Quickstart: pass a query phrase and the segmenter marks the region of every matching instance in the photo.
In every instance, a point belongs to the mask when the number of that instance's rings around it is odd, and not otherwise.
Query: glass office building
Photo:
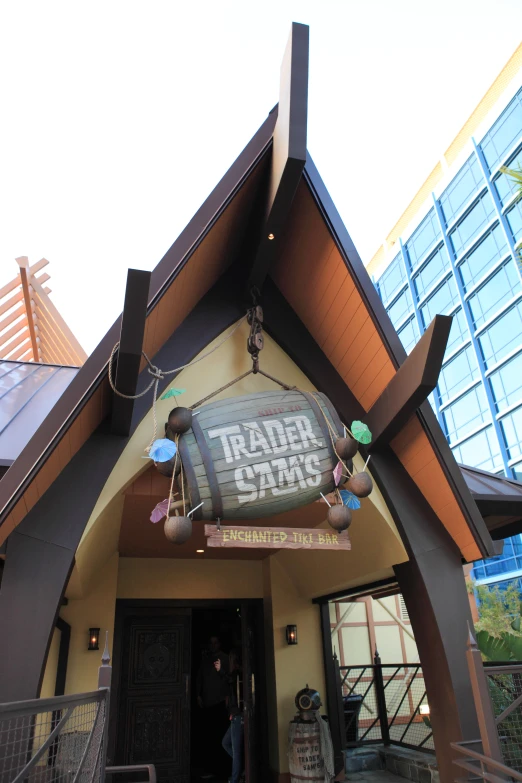
[[[374,283],[405,348],[408,353],[436,314],[453,314],[453,323],[438,387],[429,398],[458,463],[522,480],[522,265],[519,254],[522,244],[522,206],[511,178],[501,171],[502,167],[522,168],[522,72],[517,85],[511,84],[511,95],[502,95],[500,112],[482,121],[479,135],[466,140],[455,164],[447,168],[433,192],[402,236],[394,236],[390,263],[374,279]],[[522,535],[506,541],[503,556],[475,564],[473,578],[486,583],[522,577]]]

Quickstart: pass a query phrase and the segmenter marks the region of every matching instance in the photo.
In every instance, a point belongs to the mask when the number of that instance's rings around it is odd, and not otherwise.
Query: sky
[[[279,71],[292,20],[310,25],[310,58],[308,148],[364,261],[368,262],[401,213],[520,42],[522,27],[522,0],[219,0],[88,0],[0,2],[0,286],[18,273],[14,258],[26,254],[32,264],[45,256],[50,262],[52,299],[86,351],[90,354],[122,309],[128,267],[152,270],[278,101]]]

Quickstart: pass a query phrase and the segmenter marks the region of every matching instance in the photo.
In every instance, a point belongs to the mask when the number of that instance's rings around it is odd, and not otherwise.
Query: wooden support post
[[[363,419],[372,433],[372,441],[367,449],[372,450],[389,443],[406,423],[411,416],[424,401],[437,385],[452,322],[452,316],[436,315],[422,337]]]
[[[281,67],[281,76],[277,123],[274,131],[268,202],[266,206],[266,218],[254,261],[250,273],[247,287],[249,292],[253,289],[261,290],[271,264],[280,247],[284,228],[306,161],[308,90],[309,32],[308,25],[293,23],[290,36]]]
[[[31,274],[29,264],[28,257],[24,256],[15,259],[20,267],[20,276],[25,306],[27,317],[33,356],[33,361],[40,362],[40,356],[32,307],[30,288],[31,280]]]
[[[343,750],[344,742],[343,732],[344,728],[344,712],[342,724],[339,719],[342,711],[342,697],[341,692],[338,688],[333,653],[331,635],[329,607],[328,601],[320,604],[320,611],[324,662],[325,668],[326,694],[328,717],[334,752],[335,781],[341,781],[345,779],[345,762]]]
[[[384,745],[390,745],[390,740],[388,718],[382,670],[382,663],[379,655],[376,649],[374,660],[374,664],[375,686],[378,712],[381,729],[381,734]]]
[[[129,269],[128,274],[119,345],[115,386],[121,393],[132,396],[136,393],[141,361],[151,275],[148,271]],[[111,426],[111,433],[127,437],[130,432],[131,422],[134,409],[134,400],[114,395]]]
[[[492,706],[487,679],[484,668],[481,654],[468,623],[468,631],[469,631],[466,654],[470,675],[474,701],[478,720],[482,745],[482,751],[484,755],[499,762],[504,763],[499,741],[497,727]]]

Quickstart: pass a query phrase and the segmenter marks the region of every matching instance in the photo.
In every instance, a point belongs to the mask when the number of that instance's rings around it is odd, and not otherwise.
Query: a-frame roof
[[[152,360],[173,337],[183,339],[183,322],[226,275],[228,297],[235,297],[235,308],[214,298],[201,322],[202,340],[214,311],[222,306],[221,328],[226,328],[247,304],[246,285],[254,269],[256,285],[261,286],[266,328],[319,388],[331,397],[344,421],[363,418],[406,360],[406,354],[310,156],[298,155],[286,168],[272,151],[278,113],[274,109],[228,172],[153,272],[142,348]],[[108,361],[120,332],[121,319],[117,320],[0,483],[0,544],[24,518],[99,426],[106,430],[112,399],[107,379]],[[373,473],[394,511],[398,525],[402,514],[414,516],[414,507],[398,507],[391,485],[404,483],[404,497],[412,490],[430,506],[467,561],[494,554],[493,542],[428,403],[421,405],[382,453],[372,455]],[[274,197],[274,176],[285,187],[281,198]],[[276,238],[266,243],[268,226],[278,226]],[[143,406],[133,415],[133,431],[143,414]],[[141,389],[150,379],[143,369],[140,378]]]

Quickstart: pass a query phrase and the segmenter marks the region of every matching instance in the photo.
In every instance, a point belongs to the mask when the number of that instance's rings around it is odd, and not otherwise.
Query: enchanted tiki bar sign
[[[238,548],[299,549],[350,550],[351,544],[347,531],[336,533],[328,530],[312,528],[280,528],[245,526],[222,526],[220,530],[214,525],[206,524],[205,529],[208,547]]]

